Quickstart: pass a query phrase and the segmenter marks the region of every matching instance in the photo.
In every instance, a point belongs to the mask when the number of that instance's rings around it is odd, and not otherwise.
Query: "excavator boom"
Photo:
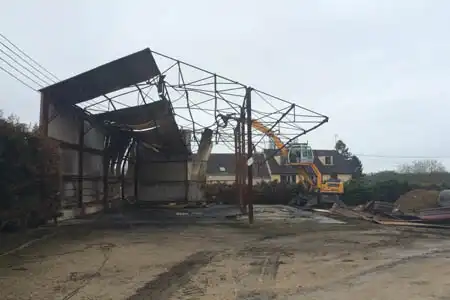
[[[343,194],[344,190],[342,182],[327,182],[323,183],[323,178],[320,171],[314,163],[314,157],[308,157],[307,155],[308,161],[301,160],[291,164],[299,167],[298,177],[301,184],[309,191],[319,191],[320,193],[335,194]],[[270,129],[265,126],[260,122],[256,120],[252,120],[252,127],[271,138],[283,157],[286,157],[289,162],[289,151],[278,136]],[[224,123],[225,127],[229,119],[239,120],[239,118],[234,117],[231,115],[218,115]],[[308,169],[312,170],[311,174],[306,170]],[[311,175],[313,176],[315,180],[311,180]]]
[[[344,194],[344,189],[343,182],[327,182],[323,183],[323,178],[321,172],[313,162],[309,162],[305,163],[295,163],[295,165],[299,167],[298,180],[305,188],[308,191],[318,190],[320,193],[331,194]],[[275,145],[280,151],[282,156],[286,157],[289,155],[289,151],[282,142],[280,138],[276,135],[268,128],[260,122],[256,120],[253,120],[252,125],[255,129],[261,132],[270,137],[273,141]],[[311,179],[310,174],[305,170],[310,167],[315,178],[315,182]]]
[[[288,155],[288,151],[287,149],[282,142],[280,138],[273,133],[270,129],[265,126],[260,122],[256,120],[253,120],[252,123],[253,128],[254,128],[259,131],[270,137],[273,141],[275,145],[280,151],[283,156],[287,156]]]

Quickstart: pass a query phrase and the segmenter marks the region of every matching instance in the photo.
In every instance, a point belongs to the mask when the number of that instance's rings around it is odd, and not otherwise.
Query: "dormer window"
[[[331,156],[325,156],[325,165],[333,165],[333,157]]]

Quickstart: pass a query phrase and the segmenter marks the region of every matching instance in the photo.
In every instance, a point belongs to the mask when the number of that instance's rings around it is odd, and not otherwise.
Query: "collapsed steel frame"
[[[248,194],[246,198],[251,198],[253,165],[251,161],[253,152],[266,147],[262,142],[267,139],[267,135],[261,132],[255,131],[252,126],[252,121],[256,120],[266,126],[270,131],[274,132],[282,139],[285,146],[297,141],[297,138],[315,129],[328,121],[328,117],[299,105],[283,99],[228,78],[147,48],[134,54],[150,53],[159,72],[149,72],[145,80],[130,80],[129,84],[124,83],[112,92],[106,91],[88,99],[87,95],[80,101],[74,100],[70,104],[83,113],[91,120],[97,116],[132,107],[139,107],[162,100],[170,102],[171,110],[180,129],[192,131],[192,138],[189,151],[194,152],[198,149],[200,136],[206,128],[212,129],[214,133],[214,142],[221,151],[233,151],[236,155],[236,182],[239,186],[241,207],[245,206],[242,188],[247,180]],[[220,116],[229,115],[235,116],[233,124],[221,124]],[[52,119],[47,115],[41,113],[41,124],[47,124]],[[123,161],[130,158],[129,151],[121,151],[123,157],[118,159]],[[252,212],[249,206],[249,218]],[[44,95],[47,88],[41,91]],[[252,201],[247,201],[250,206]],[[159,128],[153,128],[156,132]]]
[[[132,86],[114,93],[107,94],[81,104],[81,108],[88,113],[93,114],[103,113],[127,107],[138,106],[163,99],[169,100],[172,104],[177,123],[181,128],[190,129],[194,133],[193,140],[193,152],[198,146],[199,137],[205,128],[214,128],[215,143],[223,145],[230,151],[234,151],[234,128],[218,126],[218,115],[234,114],[241,116],[246,96],[251,95],[258,108],[252,107],[252,117],[278,133],[285,144],[288,145],[302,135],[314,129],[328,121],[328,117],[299,105],[225,77],[155,51],[150,50],[160,70],[161,74],[149,80]],[[264,148],[262,142],[266,135],[260,132],[254,132],[253,136],[259,138],[253,145],[258,148]]]

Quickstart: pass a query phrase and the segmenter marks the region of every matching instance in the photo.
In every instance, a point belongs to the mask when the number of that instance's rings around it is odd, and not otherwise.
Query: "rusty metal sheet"
[[[40,90],[43,97],[52,101],[56,101],[71,104],[75,104],[96,98],[102,95],[119,90],[124,88],[151,79],[161,73],[149,48],[140,51],[113,61],[88,71],[62,81],[44,88]]]
[[[129,134],[148,144],[153,144],[161,146],[166,153],[188,153],[190,147],[186,146],[184,135],[178,127],[169,102],[165,100],[161,100],[146,104],[134,107],[130,107],[104,113],[93,116],[94,119],[99,122],[109,121],[124,125],[139,125],[145,123],[151,122],[156,128],[152,130],[144,131],[135,131]]]
[[[132,107],[128,107],[112,111],[102,113],[94,115],[93,118],[99,121],[108,121],[115,122],[120,124],[129,125],[138,125],[147,122],[151,120],[157,120],[162,119],[167,116],[172,116],[169,102],[165,100],[161,100],[146,104]]]

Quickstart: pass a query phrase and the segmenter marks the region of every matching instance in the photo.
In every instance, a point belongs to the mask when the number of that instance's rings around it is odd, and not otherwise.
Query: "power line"
[[[45,85],[49,85],[49,83],[37,75],[32,71],[28,68],[18,61],[13,57],[4,51],[5,50],[0,49],[0,52],[4,54],[8,57],[14,62],[18,65],[22,67],[22,68],[26,70],[30,73],[34,75],[34,77],[35,77],[45,84]],[[17,55],[17,54],[13,52],[13,53]]]
[[[50,84],[55,82],[55,79],[53,79],[33,65],[30,61],[55,78],[59,80],[54,74],[49,71],[21,49],[10,40],[4,35],[0,33],[0,37],[7,41],[10,45],[22,54],[19,54],[13,49],[1,41],[0,43],[3,47],[7,49],[18,58],[33,69],[40,74],[38,75],[31,70],[30,69],[4,50],[0,49],[0,52],[10,59],[15,65],[10,62],[3,57],[0,57],[1,62],[2,61],[11,68],[24,77],[36,84],[39,88],[43,87],[42,82],[45,85],[49,85],[49,82],[41,77],[40,75],[50,80]],[[0,69],[6,73],[10,76],[29,88],[37,92],[37,89],[25,81],[21,79],[12,72],[1,66]],[[19,66],[27,72],[22,71],[16,66]],[[23,57],[24,55],[28,60]],[[28,75],[26,74],[28,71]]]
[[[43,70],[53,77],[55,80],[59,81],[60,79],[55,75],[40,64],[26,53],[12,42],[5,36],[1,33],[0,32],[0,36],[10,44],[21,53],[29,59]]]
[[[12,73],[7,70],[1,66],[0,65],[0,69],[4,71],[4,72],[8,74],[15,79],[20,82],[24,85],[33,90],[36,91],[36,89],[31,86],[16,76]]]
[[[0,57],[0,59],[16,71],[25,77],[32,81],[36,84],[41,88],[43,87],[42,85],[26,74],[24,73],[6,60]],[[32,89],[36,90],[38,89],[34,88]],[[14,78],[16,78],[15,76]],[[9,72],[8,73],[9,75]]]
[[[46,74],[37,68],[32,64],[28,61],[26,60],[18,54],[16,52],[1,41],[0,40],[0,45],[1,45],[7,49],[20,59],[41,75],[43,76],[52,83],[56,82],[55,81],[55,80],[50,77]],[[34,73],[27,68],[28,67],[23,66],[15,59],[8,54],[3,50],[0,49],[0,51],[6,55],[12,60],[26,69],[31,73]],[[45,81],[45,82],[48,86],[48,82]],[[43,82],[44,82],[44,80],[40,78]],[[36,75],[34,75],[37,77],[40,77]]]
[[[1,48],[0,51],[7,56],[18,65],[20,66],[32,74],[38,79],[43,82],[47,85],[53,84],[61,80],[57,76],[48,70],[26,53],[9,39],[4,35],[0,32],[0,36],[11,45],[14,49],[13,49],[1,41],[0,40],[0,44],[7,49],[37,72],[43,76],[48,80],[50,80],[50,84],[39,76],[37,75],[28,68],[19,62],[3,50]],[[0,57],[0,59],[7,64],[16,71],[36,84],[41,88],[43,87],[42,85],[18,69],[3,58]],[[29,88],[34,89],[32,90],[37,91],[37,89],[32,87],[31,85],[22,80],[11,72],[4,68],[0,66],[0,70],[2,70],[9,75]],[[14,48],[29,60],[24,59],[21,55],[17,53]],[[33,65],[29,61],[33,62],[37,66],[43,71],[40,70]],[[43,72],[44,70],[47,74]]]
[[[404,156],[390,155],[386,155],[366,154],[354,154],[354,155],[359,157],[378,158],[389,158],[408,159],[450,159],[450,156]]]

